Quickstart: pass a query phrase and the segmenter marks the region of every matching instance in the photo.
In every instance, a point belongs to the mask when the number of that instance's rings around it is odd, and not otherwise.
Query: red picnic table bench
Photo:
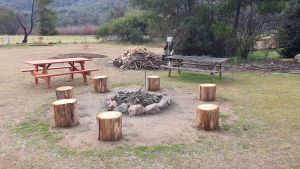
[[[22,72],[29,72],[33,75],[35,79],[35,83],[38,84],[38,80],[39,78],[44,79],[48,88],[51,88],[50,83],[50,78],[56,76],[70,75],[71,80],[72,79],[74,78],[74,74],[82,74],[84,82],[84,84],[88,84],[87,82],[87,78],[86,76],[90,75],[91,71],[99,71],[99,69],[86,69],[85,66],[85,62],[87,61],[91,61],[91,59],[83,58],[68,58],[64,59],[57,59],[41,60],[25,61],[25,63],[30,64],[34,66],[34,69],[30,69],[22,70]],[[57,73],[49,74],[48,70],[56,70],[58,69],[67,69],[70,71],[63,73]],[[62,64],[67,62],[68,66],[52,67],[51,66],[55,64]]]

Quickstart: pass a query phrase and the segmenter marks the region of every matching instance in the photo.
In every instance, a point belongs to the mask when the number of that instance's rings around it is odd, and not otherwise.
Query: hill
[[[128,5],[128,0],[55,0],[51,6],[53,10],[55,10],[58,14],[58,19],[57,26],[74,25],[81,25],[88,24],[99,25],[104,22],[109,12],[114,9],[114,7],[118,6],[122,6],[127,7]],[[30,12],[32,0],[0,0],[0,5],[10,8],[16,12],[25,14]]]

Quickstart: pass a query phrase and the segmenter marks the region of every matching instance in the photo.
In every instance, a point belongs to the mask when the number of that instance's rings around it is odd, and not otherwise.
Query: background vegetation
[[[30,33],[43,35],[68,34],[81,34],[92,35],[97,33],[97,37],[105,38],[113,40],[122,40],[137,43],[157,39],[164,39],[168,36],[173,36],[175,40],[175,53],[186,55],[211,55],[217,57],[241,56],[243,58],[247,58],[250,52],[254,50],[254,44],[261,36],[278,35],[279,52],[286,57],[293,57],[300,52],[299,37],[299,2],[296,0],[226,0],[222,1],[214,0],[131,0],[103,0],[105,1],[91,0],[86,1],[80,0],[36,0],[38,3],[40,21],[38,28],[36,25]],[[18,1],[14,0],[0,0],[0,6],[5,6],[12,9],[2,7],[2,12],[0,12],[0,20],[2,23],[0,29],[0,34],[12,34],[25,32],[19,28],[16,18],[23,17],[25,25],[31,22],[29,18],[31,14],[31,0]],[[98,24],[101,27],[97,30]]]

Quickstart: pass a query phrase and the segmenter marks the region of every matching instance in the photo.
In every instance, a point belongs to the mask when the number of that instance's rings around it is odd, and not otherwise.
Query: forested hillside
[[[114,7],[119,6],[126,7],[128,4],[128,0],[57,0],[50,6],[57,12],[58,16],[57,26],[74,25],[80,25],[89,24],[98,25],[104,22],[108,14]],[[31,5],[32,0],[0,0],[0,6],[8,7],[12,9],[18,13],[27,13],[30,11]]]

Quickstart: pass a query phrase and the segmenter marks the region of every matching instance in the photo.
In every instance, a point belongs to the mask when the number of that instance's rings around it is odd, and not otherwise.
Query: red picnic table
[[[87,84],[87,77],[85,76],[90,75],[91,70],[92,71],[99,71],[99,69],[86,69],[85,66],[85,62],[87,61],[91,61],[91,59],[83,58],[68,58],[64,59],[57,59],[41,60],[25,61],[25,63],[30,64],[34,66],[34,69],[30,69],[22,70],[22,72],[31,72],[35,79],[35,83],[38,84],[38,80],[39,78],[44,79],[48,88],[51,88],[50,83],[50,78],[55,76],[70,75],[70,78],[73,79],[74,74],[82,74],[84,82],[84,84]],[[57,69],[69,69],[69,71],[64,73],[59,73],[49,74],[48,70],[55,70]],[[51,65],[58,64],[62,64],[65,63],[70,64],[67,66],[54,67]]]

